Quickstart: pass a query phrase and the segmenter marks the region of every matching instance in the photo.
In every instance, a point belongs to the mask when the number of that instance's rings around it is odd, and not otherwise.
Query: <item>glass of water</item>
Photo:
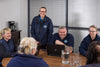
[[[75,56],[70,56],[69,58],[71,59],[69,61],[71,66],[75,65],[74,60]]]
[[[64,64],[68,64],[69,62],[69,51],[62,50],[61,52],[62,54],[61,56],[62,60],[63,65]]]
[[[75,54],[74,62],[76,65],[76,67],[80,67],[81,65],[81,57],[79,57],[79,54]]]

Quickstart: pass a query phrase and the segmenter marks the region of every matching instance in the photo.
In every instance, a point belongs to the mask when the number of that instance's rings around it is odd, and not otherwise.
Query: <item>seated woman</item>
[[[81,67],[100,67],[100,41],[92,41],[94,42],[90,43],[87,53],[86,57],[87,59],[87,64],[86,62],[87,65]]]
[[[18,48],[18,52],[13,59],[11,59],[7,66],[8,67],[49,67],[47,63],[44,61],[42,60],[44,59],[34,56],[36,52],[37,47],[37,43],[36,40],[31,37],[27,37],[23,39],[22,40],[20,43],[20,44]]]
[[[89,33],[82,41],[79,47],[79,50],[80,54],[86,57],[86,54],[90,43],[94,41],[100,41],[100,36],[98,34],[98,30],[96,26],[95,25],[91,25],[89,28]]]
[[[12,39],[11,38],[11,29],[7,28],[5,28],[1,30],[0,33],[0,67],[2,67],[1,60],[2,62],[3,57],[9,57],[13,55],[15,51],[15,47]]]

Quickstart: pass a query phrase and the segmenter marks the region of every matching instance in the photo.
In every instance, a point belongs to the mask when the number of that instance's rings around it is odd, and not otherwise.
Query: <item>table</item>
[[[50,56],[46,54],[48,53],[41,51],[38,56],[39,57],[43,57],[43,58],[47,63],[50,67],[76,67],[76,65],[72,66],[69,65],[71,64],[62,64],[62,62],[61,57],[54,56]],[[79,54],[79,57],[81,57],[82,66],[83,65],[87,64],[86,63],[86,57],[83,56]],[[71,53],[70,56],[74,55],[74,53]],[[77,52],[76,54],[78,54]]]
[[[48,53],[45,51],[40,50],[40,52],[38,56],[39,57],[43,57],[43,58],[47,63],[50,67],[76,67],[76,65],[72,66],[69,65],[71,64],[62,64],[61,59],[61,57],[54,56],[50,56],[46,54]],[[7,67],[7,65],[9,62],[9,60],[13,59],[11,58],[4,58],[2,61],[2,63],[3,67]],[[79,57],[81,57],[82,65],[85,65],[86,61],[86,58],[83,56],[79,54]],[[74,53],[71,53],[70,56],[74,55]]]

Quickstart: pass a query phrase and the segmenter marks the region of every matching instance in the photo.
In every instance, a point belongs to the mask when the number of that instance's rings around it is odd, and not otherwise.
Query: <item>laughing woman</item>
[[[13,40],[11,38],[11,29],[7,28],[3,28],[0,32],[0,67],[2,67],[2,64],[1,63],[3,58],[6,57],[11,57],[15,52],[15,48]]]

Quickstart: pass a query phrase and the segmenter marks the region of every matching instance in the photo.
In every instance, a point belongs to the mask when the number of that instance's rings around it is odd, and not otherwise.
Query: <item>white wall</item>
[[[100,7],[99,9],[100,4],[100,0],[68,0],[69,5],[68,3],[69,6],[68,11],[69,12],[68,15],[69,13],[68,17],[69,19],[68,23],[69,21],[69,26],[76,27],[88,27],[93,24],[97,26],[99,28],[100,28],[99,23],[100,25],[99,21],[100,22],[99,16],[100,18],[100,12],[99,14],[100,10]]]
[[[8,21],[15,21],[18,25],[18,29],[21,30],[22,30],[21,35],[21,37],[23,37],[27,36],[27,22],[28,24],[27,19],[27,15],[28,17],[27,13],[28,9],[27,11],[27,0],[0,0],[0,30],[5,27],[8,27]]]

